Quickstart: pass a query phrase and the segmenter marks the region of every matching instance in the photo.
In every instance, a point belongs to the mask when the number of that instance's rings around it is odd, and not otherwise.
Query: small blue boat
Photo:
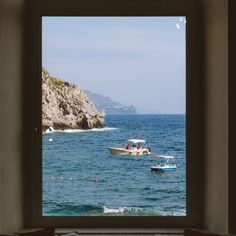
[[[151,165],[151,170],[154,171],[159,171],[163,172],[164,171],[173,171],[177,169],[177,166],[174,162],[174,156],[160,155],[156,156],[156,158],[160,160],[160,163],[156,165],[152,166]]]

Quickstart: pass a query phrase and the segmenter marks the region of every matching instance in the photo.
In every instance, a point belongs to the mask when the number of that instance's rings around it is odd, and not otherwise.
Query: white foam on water
[[[74,133],[89,132],[98,132],[113,131],[118,130],[118,128],[112,127],[106,127],[102,128],[94,128],[86,130],[80,129],[73,129],[59,130],[55,130],[53,129],[52,131],[46,130],[47,131],[42,134],[44,134],[59,132],[70,133]]]
[[[107,208],[105,205],[103,208],[103,213],[108,214],[121,214],[125,213],[141,211],[142,210],[141,208],[133,207],[127,207],[111,208]],[[157,215],[164,216],[186,216],[186,211],[185,209],[179,210],[175,212],[172,212],[158,211]]]
[[[78,129],[67,129],[65,130],[61,131],[63,130],[58,130],[55,132],[59,132],[72,133],[77,133],[86,132],[86,130]]]
[[[106,213],[120,213],[124,212],[124,209],[120,208],[122,209],[117,208],[119,209],[113,208],[111,208],[103,207],[103,212]]]
[[[103,128],[94,128],[90,130],[93,131],[100,131],[98,132],[105,131],[113,131],[118,130],[118,128],[112,127],[105,127]]]
[[[110,131],[114,131],[118,129],[119,128],[109,127],[106,127],[102,128],[94,128],[86,130],[78,129],[69,129],[62,131],[58,131],[58,132],[73,133],[88,132],[99,132]]]
[[[138,211],[139,210],[138,208],[130,207],[131,208],[127,207],[113,208],[107,208],[105,205],[103,208],[103,213],[108,214],[114,213],[118,214],[126,212],[134,211]]]
[[[186,210],[184,209],[180,210],[179,210],[175,212],[160,212],[158,213],[162,216],[186,216]]]

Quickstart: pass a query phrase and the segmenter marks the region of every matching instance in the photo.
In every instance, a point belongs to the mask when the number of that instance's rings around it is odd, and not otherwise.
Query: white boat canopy
[[[141,139],[130,139],[126,141],[132,142],[136,144],[137,143],[145,143],[145,140]]]
[[[174,156],[164,155],[157,155],[156,158],[170,159],[174,159]]]

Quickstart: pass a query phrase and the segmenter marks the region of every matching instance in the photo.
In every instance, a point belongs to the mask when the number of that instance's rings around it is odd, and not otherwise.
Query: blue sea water
[[[186,215],[186,164],[185,125],[185,115],[133,115],[106,115],[104,128],[84,131],[82,130],[69,130],[61,132],[43,133],[43,215],[48,216],[94,216],[118,215],[133,216],[172,215],[179,216]],[[140,156],[119,156],[111,155],[106,147],[113,146],[118,147],[125,143],[129,138],[141,138],[146,140],[146,146],[150,147],[152,151],[152,155]],[[154,157],[159,154],[172,155],[176,157],[177,171],[162,173],[150,171],[151,166],[156,164],[157,160]]]

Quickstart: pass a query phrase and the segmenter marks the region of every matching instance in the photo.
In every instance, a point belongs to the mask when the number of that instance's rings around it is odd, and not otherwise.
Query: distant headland
[[[89,96],[97,108],[99,110],[103,111],[107,114],[137,114],[136,108],[132,105],[128,106],[125,106],[117,102],[112,100],[110,97],[95,93],[91,92],[92,91],[85,90],[84,92]]]

